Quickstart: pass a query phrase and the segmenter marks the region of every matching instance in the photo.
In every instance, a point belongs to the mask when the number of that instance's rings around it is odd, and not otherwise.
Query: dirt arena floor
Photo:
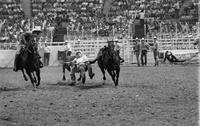
[[[72,86],[69,85],[69,80],[64,82],[61,80],[62,76],[61,67],[46,67],[41,70],[42,81],[40,87],[36,91],[32,91],[32,86],[30,82],[26,82],[23,80],[21,72],[13,72],[12,69],[0,69],[0,126],[198,126],[198,75],[199,65],[185,65],[187,66],[177,65],[162,64],[158,67],[154,67],[150,65],[145,67],[136,67],[136,65],[124,66],[121,67],[120,80],[119,86],[115,87],[107,73],[107,80],[105,85],[102,85],[102,75],[99,68],[95,65],[94,66],[95,77],[91,81],[87,76],[86,84],[77,83],[76,85]],[[65,76],[69,79],[69,72]]]

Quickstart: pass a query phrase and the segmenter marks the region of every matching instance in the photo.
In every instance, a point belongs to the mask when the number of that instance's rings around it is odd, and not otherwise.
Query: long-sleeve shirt
[[[153,45],[153,51],[158,51],[158,43],[156,41]]]
[[[48,46],[44,48],[44,52],[46,53],[50,53],[51,50]]]
[[[140,52],[140,44],[137,44],[133,46],[134,53],[135,52]]]
[[[149,45],[146,43],[141,43],[141,52],[143,50],[147,50],[145,51],[149,50]]]
[[[80,65],[80,64],[84,64],[85,62],[89,61],[88,57],[86,55],[82,55],[80,58],[76,58],[71,62],[73,62]]]

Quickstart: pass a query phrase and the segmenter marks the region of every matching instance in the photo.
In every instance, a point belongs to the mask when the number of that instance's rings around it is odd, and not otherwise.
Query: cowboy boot
[[[39,60],[39,64],[40,68],[44,68],[42,67],[44,66],[41,60]]]
[[[76,82],[76,78],[74,74],[71,74],[71,81],[72,79],[71,85],[74,85]]]

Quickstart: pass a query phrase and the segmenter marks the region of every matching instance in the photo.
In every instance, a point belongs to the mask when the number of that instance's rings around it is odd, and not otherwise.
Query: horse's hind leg
[[[34,83],[37,83],[37,80],[35,76],[34,72],[32,72]]]
[[[103,76],[104,84],[106,79],[105,75],[105,71],[104,66],[99,63],[98,64],[102,72]]]
[[[115,83],[115,75],[114,75],[112,70],[111,69],[107,69],[107,70],[111,77],[114,83]]]
[[[35,86],[33,76],[32,78],[32,73],[28,71],[25,72],[28,74],[28,75],[30,79],[34,89],[32,90],[35,90]]]
[[[25,74],[24,71],[23,67],[21,70],[24,78],[26,80],[24,81],[28,81],[28,79]]]
[[[105,76],[105,71],[104,67],[99,66],[101,67],[100,68],[103,74],[103,80],[104,80],[103,84],[105,84],[106,77]]]
[[[120,71],[120,67],[116,69],[116,77],[115,86],[118,86],[119,77]]]
[[[37,80],[37,82],[36,87],[40,85],[40,79],[41,81],[40,74],[40,69],[38,69],[37,71],[36,69],[36,74],[38,82]]]

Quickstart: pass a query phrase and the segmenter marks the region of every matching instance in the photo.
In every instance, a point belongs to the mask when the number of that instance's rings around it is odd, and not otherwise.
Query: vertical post
[[[113,30],[113,39],[115,34],[115,29],[113,28],[115,28],[113,24],[112,28]]]
[[[125,56],[126,54],[125,53],[125,49],[126,51],[124,40],[122,41],[123,53],[123,59],[126,61],[125,57],[126,58]],[[125,63],[125,62],[124,61],[124,63]]]
[[[84,36],[84,26],[82,26],[82,40]]]
[[[176,34],[176,38],[177,50],[178,48],[178,35],[177,31],[178,33],[177,28],[177,22],[175,22],[175,26]]]
[[[52,46],[53,38],[53,30],[51,30],[51,44]]]
[[[68,41],[68,36],[69,38],[68,33],[68,25],[66,29],[67,31],[67,36],[66,37]]]
[[[162,24],[160,22],[160,34],[159,38],[161,39],[162,28]]]
[[[99,32],[98,23],[97,26],[97,40],[99,37]]]

